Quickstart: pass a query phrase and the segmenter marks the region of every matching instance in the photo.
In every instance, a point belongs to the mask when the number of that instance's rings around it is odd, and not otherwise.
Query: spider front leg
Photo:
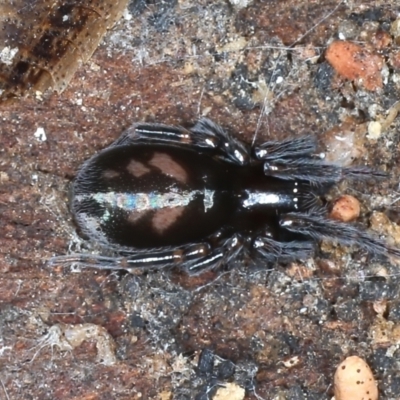
[[[121,137],[114,142],[111,146],[117,146],[141,143],[156,144],[184,147],[191,147],[199,150],[204,151],[221,158],[240,165],[244,165],[248,163],[250,158],[249,152],[245,146],[239,141],[232,137],[218,125],[206,118],[201,118],[193,128],[189,129],[161,124],[142,123],[133,125],[124,132]]]
[[[312,136],[299,137],[301,138],[288,139],[280,141],[267,141],[253,148],[253,154],[256,159],[261,160],[269,161],[287,159],[295,159],[301,157],[311,157],[316,151],[316,139]]]
[[[315,209],[305,213],[289,213],[282,215],[280,222],[280,226],[288,231],[318,240],[326,240],[330,242],[335,242],[344,245],[355,245],[365,250],[372,255],[379,254],[377,255],[400,257],[400,249],[392,247],[382,240],[369,234],[356,226],[344,223],[330,219],[324,216],[324,209]]]
[[[338,165],[325,163],[321,160],[310,158],[302,158],[298,159],[279,159],[264,163],[264,171],[265,175],[274,177],[285,180],[291,180],[296,179],[310,182],[315,185],[331,185],[339,182],[345,179],[359,180],[361,181],[371,179],[379,180],[387,177],[386,173],[379,171],[374,171],[367,167],[342,167]]]
[[[257,146],[253,150],[253,156],[259,160],[264,161],[264,171],[265,175],[285,180],[291,180],[295,179],[307,181],[316,185],[331,185],[339,182],[344,179],[362,180],[371,179],[382,179],[388,177],[383,172],[372,170],[366,167],[342,167],[339,165],[326,163],[316,156],[316,141],[314,137],[310,136],[280,141],[269,141]]]

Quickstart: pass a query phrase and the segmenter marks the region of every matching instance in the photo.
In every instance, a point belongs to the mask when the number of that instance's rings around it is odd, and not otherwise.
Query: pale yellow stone
[[[337,368],[334,378],[334,388],[335,400],[378,400],[378,391],[377,384],[370,368],[364,360],[357,356],[349,356]]]
[[[219,388],[214,397],[213,396],[213,400],[243,400],[245,397],[245,392],[244,388],[243,388],[238,385],[234,383],[226,383],[225,382],[224,387]]]

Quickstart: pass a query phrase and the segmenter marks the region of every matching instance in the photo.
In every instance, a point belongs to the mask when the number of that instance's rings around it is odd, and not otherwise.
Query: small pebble
[[[347,222],[355,220],[360,214],[360,204],[358,200],[354,197],[350,195],[343,195],[336,200],[331,211],[330,216],[332,218],[343,222]]]
[[[355,159],[362,158],[366,151],[364,146],[365,142],[365,135],[366,125],[362,124],[356,124],[352,119],[341,123],[335,126],[324,134],[324,144],[326,148],[326,161],[334,163],[341,166],[348,166],[352,164]]]
[[[384,313],[387,312],[388,303],[386,299],[381,299],[373,302],[373,308],[376,313],[381,316],[383,316]]]
[[[395,50],[391,52],[389,56],[390,65],[396,70],[400,70],[400,52],[399,50]]]
[[[229,1],[235,8],[236,6],[238,10],[239,9],[247,7],[251,2],[251,0],[229,0]]]
[[[40,127],[39,126],[35,132],[34,131],[34,136],[38,141],[43,142],[47,140],[47,137],[44,128]]]
[[[377,139],[381,136],[382,132],[382,126],[380,122],[376,121],[370,121],[368,125],[368,131],[367,138],[370,139],[376,140]]]
[[[224,383],[224,387],[220,387],[213,398],[213,400],[243,400],[245,397],[245,392],[244,388],[241,387],[235,383]]]
[[[357,356],[348,357],[338,366],[334,376],[334,390],[335,400],[378,400],[378,391],[377,384],[370,368],[364,360]]]
[[[348,20],[344,20],[339,24],[338,31],[338,35],[341,40],[357,39],[356,38],[359,32],[359,28],[357,24],[355,22]]]
[[[378,50],[382,50],[389,47],[392,41],[391,36],[386,32],[381,30],[377,30],[372,38],[372,42],[374,46],[374,48]]]
[[[390,32],[391,34],[394,38],[396,44],[400,44],[400,18],[397,18],[391,25]]]
[[[355,43],[348,41],[339,41],[333,41],[326,51],[325,57],[338,74],[345,78],[360,84],[365,87],[365,89],[373,91],[383,86],[381,71],[383,67],[383,61],[382,57]]]

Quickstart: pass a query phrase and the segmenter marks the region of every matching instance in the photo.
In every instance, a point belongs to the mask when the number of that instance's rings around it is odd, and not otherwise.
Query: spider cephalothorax
[[[383,174],[361,167],[344,168],[324,162],[315,156],[316,144],[313,137],[267,142],[252,148],[231,137],[219,126],[207,119],[201,119],[192,129],[156,124],[134,124],[119,139],[84,163],[72,185],[71,209],[78,226],[83,234],[113,253],[112,257],[79,254],[52,258],[51,264],[73,262],[100,268],[135,270],[139,268],[184,267],[191,275],[226,263],[242,252],[247,252],[251,257],[263,259],[267,262],[286,261],[306,258],[313,253],[315,240],[325,239],[345,244],[356,244],[372,253],[400,256],[400,251],[390,247],[384,242],[351,225],[329,220],[324,209],[318,206],[318,199],[326,193],[331,186],[343,179],[381,178]]]

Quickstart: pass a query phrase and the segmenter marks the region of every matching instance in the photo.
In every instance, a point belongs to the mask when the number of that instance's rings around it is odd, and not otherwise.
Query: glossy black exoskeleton
[[[50,260],[51,264],[73,262],[98,268],[125,269],[132,272],[137,268],[179,266],[194,274],[227,262],[240,253],[245,251],[252,257],[271,262],[304,259],[312,254],[315,240],[324,239],[346,244],[356,244],[372,253],[400,256],[400,251],[390,247],[384,242],[351,225],[327,219],[324,208],[318,206],[319,199],[334,184],[345,178],[362,179],[369,177],[379,178],[384,175],[362,167],[343,168],[339,166],[325,163],[315,156],[316,144],[312,136],[278,142],[272,141],[250,148],[233,138],[220,127],[208,119],[202,119],[190,130],[182,128],[156,124],[135,124],[111,145],[84,163],[72,185],[71,208],[77,224],[84,235],[116,255],[112,257],[81,254],[57,257]]]

